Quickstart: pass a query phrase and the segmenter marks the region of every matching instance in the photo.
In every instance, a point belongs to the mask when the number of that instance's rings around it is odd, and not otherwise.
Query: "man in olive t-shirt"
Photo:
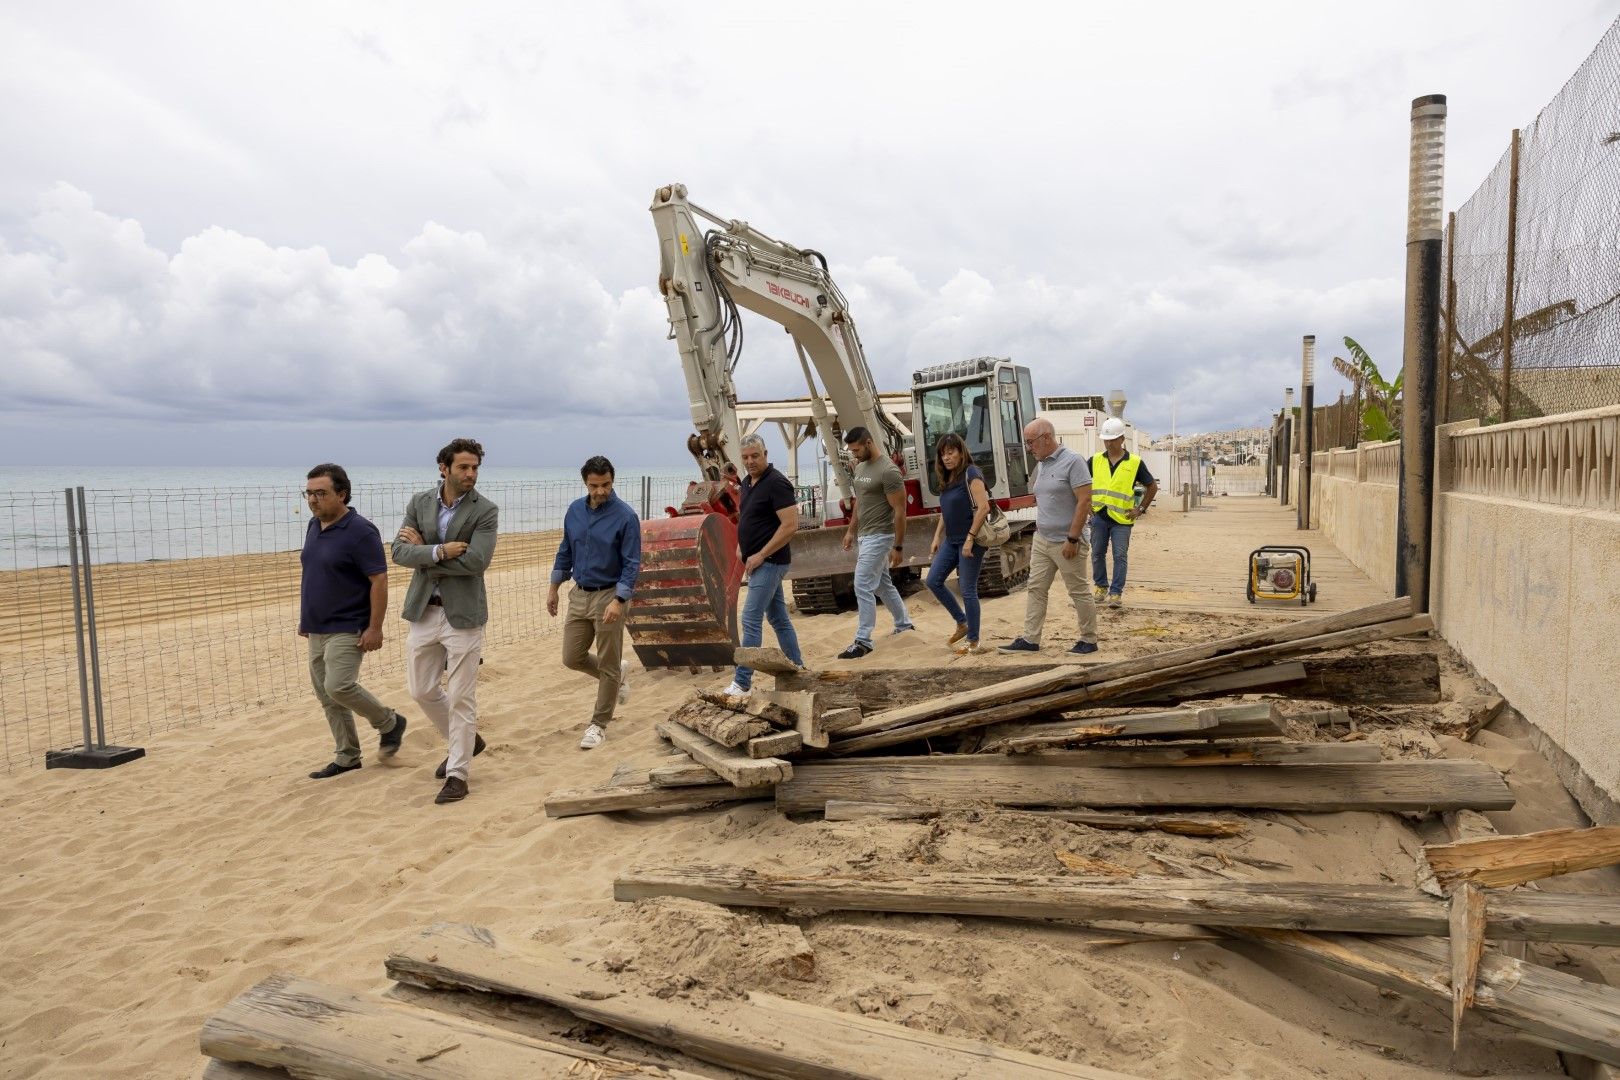
[[[915,629],[891,577],[890,568],[900,565],[906,525],[904,482],[898,468],[882,454],[865,427],[854,427],[845,435],[845,442],[856,462],[853,474],[855,506],[843,539],[844,549],[857,548],[854,583],[858,609],[858,625],[853,643],[838,655],[840,659],[857,659],[871,652],[876,619],[876,601],[880,598],[894,620],[894,635]]]

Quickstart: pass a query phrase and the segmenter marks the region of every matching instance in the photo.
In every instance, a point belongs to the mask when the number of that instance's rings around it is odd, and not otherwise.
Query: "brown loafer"
[[[965,637],[969,629],[966,623],[958,623],[956,625],[955,630],[948,640],[947,644],[953,644]]]
[[[435,799],[435,803],[443,804],[462,800],[468,795],[468,782],[456,777],[448,777]]]
[[[434,775],[436,779],[445,779],[448,762],[448,758],[444,758],[439,764],[435,771]],[[484,751],[487,745],[480,735],[475,735],[475,744],[473,752],[473,756],[475,757]]]

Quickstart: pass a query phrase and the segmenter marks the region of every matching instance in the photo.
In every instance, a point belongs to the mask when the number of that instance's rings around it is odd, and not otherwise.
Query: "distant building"
[[[1152,436],[1137,428],[1124,414],[1127,399],[1123,390],[1115,390],[1105,398],[1100,395],[1058,396],[1043,396],[1038,399],[1038,416],[1051,422],[1059,442],[1087,459],[1103,449],[1099,434],[1103,421],[1111,416],[1121,419],[1126,424],[1126,448],[1135,454],[1152,446]]]

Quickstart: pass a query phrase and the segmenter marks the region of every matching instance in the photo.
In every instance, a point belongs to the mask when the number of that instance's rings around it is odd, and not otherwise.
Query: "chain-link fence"
[[[84,492],[106,737],[110,744],[139,745],[143,735],[177,726],[251,715],[271,703],[310,697],[304,642],[297,635],[300,551],[309,519],[299,487],[202,490],[93,490]],[[81,715],[69,525],[63,491],[18,491],[0,494],[0,706],[0,769],[43,764],[45,752],[80,742]],[[486,580],[490,609],[486,656],[559,628],[545,610],[545,595],[564,511],[583,491],[577,482],[495,482],[478,489],[500,506],[500,538]],[[410,572],[390,565],[390,610],[383,649],[366,659],[364,676],[387,701],[403,705],[403,625],[398,618]],[[668,476],[621,476],[616,489],[645,519],[683,502],[687,480]],[[392,538],[415,486],[370,485],[355,490],[352,507],[377,525],[385,540]]]
[[[1513,133],[1506,152],[1485,181],[1451,218],[1446,237],[1446,309],[1441,356],[1449,358],[1442,415],[1448,420],[1510,421],[1600,407],[1620,402],[1620,22],[1618,18],[1586,61],[1528,127]]]

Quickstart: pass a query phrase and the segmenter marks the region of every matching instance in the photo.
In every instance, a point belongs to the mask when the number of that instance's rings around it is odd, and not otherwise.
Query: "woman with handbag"
[[[978,543],[978,534],[992,508],[982,473],[972,462],[963,438],[954,433],[946,433],[936,444],[935,468],[940,484],[940,514],[931,548],[932,562],[925,584],[957,624],[948,644],[966,639],[958,654],[979,654],[980,612],[978,581],[984,558],[984,546]],[[957,571],[962,597],[961,605],[944,583],[953,569]]]

